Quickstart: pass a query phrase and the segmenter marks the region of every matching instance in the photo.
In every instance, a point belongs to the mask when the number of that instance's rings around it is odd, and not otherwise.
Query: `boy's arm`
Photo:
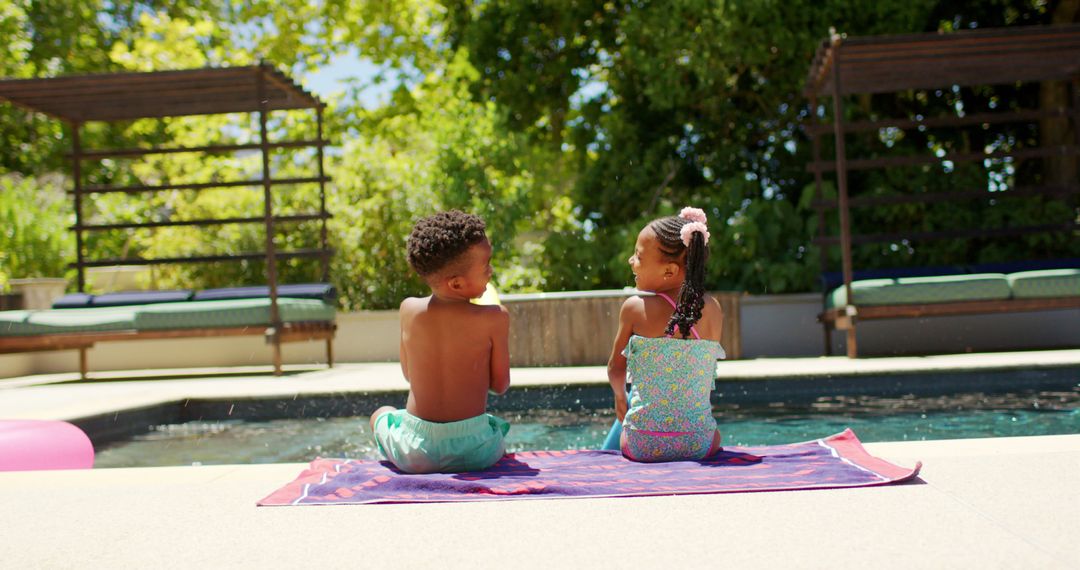
[[[635,296],[626,300],[620,309],[619,324],[607,368],[609,382],[613,390],[616,414],[619,421],[623,421],[628,407],[626,392],[626,359],[623,352],[634,330],[634,325],[638,319],[643,301],[640,297]]]
[[[510,384],[510,364],[508,348],[509,325],[510,321],[508,311],[503,306],[498,306],[496,311],[492,311],[493,317],[491,340],[492,345],[490,361],[490,380],[489,389],[491,393],[500,395],[506,392]]]
[[[407,360],[407,356],[403,334],[400,339],[399,350],[399,357],[401,369],[406,382],[409,382]]]
[[[407,297],[399,306],[399,326],[400,330],[399,339],[399,360],[403,375],[408,384],[409,378],[407,360],[407,353],[405,343],[405,335],[407,307],[409,300]]]

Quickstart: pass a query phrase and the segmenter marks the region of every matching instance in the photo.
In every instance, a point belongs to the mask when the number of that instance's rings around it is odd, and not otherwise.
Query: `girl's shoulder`
[[[622,305],[619,318],[622,325],[630,327],[634,334],[652,336],[662,336],[672,310],[661,298],[647,294],[636,294],[627,298]]]
[[[620,319],[624,321],[628,321],[628,317],[632,317],[636,320],[644,316],[645,312],[645,298],[641,295],[634,294],[625,299],[620,308]]]

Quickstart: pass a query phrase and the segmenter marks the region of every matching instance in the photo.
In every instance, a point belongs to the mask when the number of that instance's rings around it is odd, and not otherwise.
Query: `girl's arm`
[[[623,421],[628,407],[626,392],[626,359],[623,352],[634,330],[634,325],[638,322],[643,306],[643,298],[635,296],[626,300],[621,307],[619,319],[619,327],[617,331],[607,369],[609,381],[613,390],[616,414],[619,421]]]
[[[510,384],[510,368],[508,348],[509,322],[509,313],[503,306],[497,306],[497,311],[493,311],[493,328],[491,336],[492,347],[490,361],[490,378],[489,391],[494,394],[500,395],[506,392]]]

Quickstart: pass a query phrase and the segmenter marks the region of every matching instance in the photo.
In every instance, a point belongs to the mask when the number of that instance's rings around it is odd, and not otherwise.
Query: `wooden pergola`
[[[0,100],[59,119],[70,125],[72,144],[71,161],[75,220],[76,260],[72,265],[78,272],[78,291],[86,290],[85,268],[103,266],[169,264],[226,261],[265,260],[272,326],[266,335],[273,344],[275,372],[281,373],[280,342],[325,337],[331,363],[330,342],[334,330],[306,330],[302,327],[282,326],[278,308],[277,260],[289,258],[315,258],[321,261],[322,280],[327,281],[331,251],[327,242],[327,221],[330,217],[326,205],[324,162],[323,113],[325,105],[267,62],[250,66],[170,71],[95,74],[33,79],[0,80]],[[91,196],[109,193],[139,194],[178,190],[262,187],[264,203],[262,216],[108,224],[88,224],[85,219],[82,206]],[[80,134],[85,123],[228,113],[258,113],[260,136],[258,143],[183,147],[83,149]],[[265,231],[264,250],[230,254],[159,258],[89,259],[83,243],[88,232],[179,226],[211,227],[228,224],[263,224]],[[246,180],[123,186],[89,186],[82,181],[82,164],[87,161],[116,157],[136,157],[177,153],[219,154],[240,151],[260,151],[262,160],[262,177]],[[313,140],[269,141],[267,129],[268,115],[274,110],[315,109],[317,137]],[[269,153],[275,149],[296,149],[316,148],[317,175],[303,178],[272,178]],[[315,184],[319,186],[318,211],[289,215],[275,215],[272,189],[275,185]],[[275,225],[320,220],[320,247],[287,251],[279,250],[274,239]],[[222,335],[220,330],[206,335]]]
[[[1031,226],[988,229],[955,229],[933,232],[851,235],[851,208],[888,204],[969,200],[985,196],[985,190],[973,189],[934,193],[923,192],[896,196],[850,196],[848,172],[889,167],[980,161],[1005,157],[1024,158],[1070,157],[1080,156],[1080,25],[1001,28],[938,33],[846,38],[834,35],[820,44],[809,70],[804,91],[812,109],[817,110],[819,98],[831,98],[831,125],[813,121],[805,127],[812,144],[812,162],[806,167],[813,173],[818,199],[819,235],[814,242],[822,246],[822,272],[827,270],[827,246],[840,245],[843,279],[848,306],[829,309],[820,316],[826,327],[826,353],[830,351],[829,327],[847,331],[847,355],[856,356],[855,320],[1040,309],[1074,306],[1076,299],[1049,299],[1042,302],[977,302],[913,306],[856,307],[852,306],[852,244],[891,242],[900,239],[948,239],[1076,230],[1075,219]],[[1071,103],[1061,108],[1017,110],[952,116],[850,121],[844,119],[844,96],[899,92],[909,90],[1008,84],[1058,80],[1071,83]],[[989,153],[851,158],[845,151],[845,135],[888,128],[904,130],[977,126],[987,124],[1045,121],[1072,121],[1077,140],[1073,143]],[[1071,184],[1011,189],[1011,196],[1080,195],[1080,183],[1074,180]],[[838,200],[823,200],[821,192],[825,173],[835,174]],[[839,210],[840,236],[825,235],[826,211]],[[835,159],[822,160],[822,137],[831,135],[835,142]]]

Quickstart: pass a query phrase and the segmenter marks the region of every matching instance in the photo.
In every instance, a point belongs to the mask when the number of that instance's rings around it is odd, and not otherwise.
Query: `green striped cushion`
[[[266,325],[270,323],[270,300],[266,298],[250,299],[166,303],[136,307],[135,325],[138,330],[158,330],[200,328],[216,328]],[[334,321],[335,308],[320,300],[308,299],[278,298],[279,315],[283,322],[322,321]]]
[[[1040,298],[1051,297],[1080,296],[1080,269],[1056,269],[1052,270],[1028,271],[1009,274],[1007,278],[1015,298]]]
[[[232,300],[170,303],[135,306],[29,311],[0,311],[0,336],[24,336],[55,333],[106,332],[124,330],[157,330],[264,326],[270,323],[270,302],[268,298]],[[281,320],[285,322],[299,322],[308,321],[333,322],[337,311],[334,306],[317,299],[279,298],[278,303]]]
[[[134,327],[135,314],[131,307],[115,308],[101,308],[71,309],[30,311],[8,311],[0,312],[0,336],[22,336],[57,333],[102,332],[124,330],[129,330]]]
[[[991,273],[980,274],[862,280],[853,282],[851,287],[856,305],[878,305],[940,303],[962,301],[1005,299],[1010,297],[1009,283],[1004,274]],[[847,297],[844,287],[838,287],[828,296],[826,302],[828,307],[839,307],[847,304]]]

